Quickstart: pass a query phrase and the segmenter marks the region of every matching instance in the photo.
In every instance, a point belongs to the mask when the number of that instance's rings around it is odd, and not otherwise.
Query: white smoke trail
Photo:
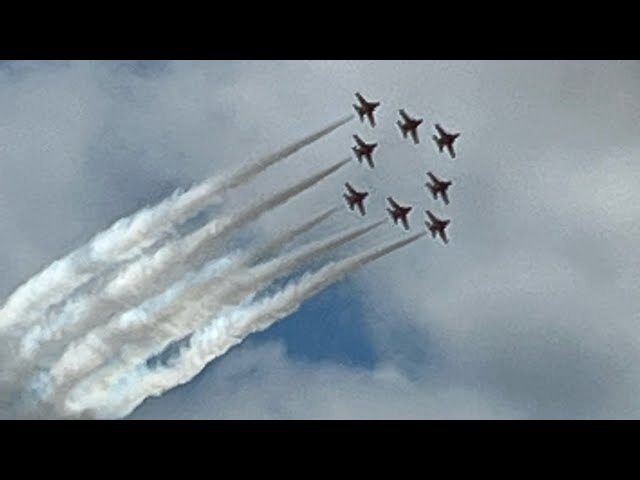
[[[263,258],[270,255],[274,255],[280,252],[281,248],[288,244],[300,236],[309,231],[327,219],[339,210],[339,207],[333,207],[316,216],[304,223],[284,233],[277,236],[272,240],[263,246],[250,253],[238,263],[242,266],[247,265],[251,265]]]
[[[278,278],[287,274],[307,261],[357,238],[382,225],[386,220],[340,234],[329,239],[315,242],[282,259],[278,259],[240,273],[227,272],[223,275],[193,286],[166,308],[157,312],[140,311],[120,316],[117,320],[95,330],[75,344],[70,345],[58,362],[51,369],[51,385],[48,389],[59,398],[69,384],[85,376],[91,371],[111,360],[111,364],[102,370],[101,375],[112,376],[117,372],[161,352],[171,343],[187,336],[224,306],[237,303],[249,295],[254,295]],[[119,351],[122,362],[113,357]]]
[[[252,264],[264,257],[277,254],[281,248],[326,220],[337,211],[338,207],[333,207],[315,216],[303,223],[279,234],[266,244],[254,249],[243,255],[232,254],[210,263],[197,273],[191,272],[184,277],[161,295],[147,300],[136,308],[127,312],[125,316],[133,319],[151,315],[170,304],[189,285],[193,282],[200,281],[230,271],[235,271]],[[18,382],[28,386],[27,390],[32,391],[34,398],[28,400],[33,404],[50,394],[51,384],[46,374],[40,373],[34,377],[28,374],[30,367],[23,362],[18,366],[2,370],[8,374],[6,379],[0,379],[5,385],[11,382],[15,390]],[[49,368],[60,357],[52,356],[54,360],[45,365],[40,364],[40,368]],[[9,356],[3,366],[11,365],[11,361]],[[9,380],[9,370],[11,370],[11,380]]]
[[[151,255],[143,257],[136,262],[129,264],[97,292],[69,300],[63,307],[61,312],[51,312],[42,323],[35,325],[20,340],[20,352],[21,360],[35,361],[46,344],[45,355],[57,350],[71,339],[82,335],[111,316],[136,306],[149,297],[159,294],[175,281],[198,265],[202,265],[218,243],[237,229],[312,187],[351,161],[347,158],[311,176],[300,182],[273,195],[260,203],[222,220],[214,220],[198,230],[176,241],[168,243]]]
[[[210,204],[210,196],[219,195],[230,189],[240,186],[253,178],[271,166],[289,157],[298,151],[320,139],[351,120],[354,115],[349,115],[325,128],[277,152],[248,165],[225,177],[211,178],[177,198],[165,213],[153,210],[150,217],[143,216],[136,218],[132,225],[135,230],[142,233],[145,239],[152,238],[156,240],[178,223],[185,221]],[[129,252],[133,245],[140,245],[138,237],[130,239],[119,237],[117,242],[107,242],[110,256],[117,256],[125,252]]]
[[[266,329],[278,320],[290,315],[306,300],[328,286],[369,263],[417,240],[427,234],[423,232],[385,247],[371,250],[328,265],[313,273],[308,273],[296,283],[288,286],[273,296],[240,308],[232,307],[226,315],[212,318],[206,327],[196,332],[190,341],[190,345],[182,350],[180,356],[170,366],[151,369],[143,363],[114,381],[111,377],[107,383],[102,379],[77,387],[69,393],[63,406],[67,414],[76,415],[92,411],[97,418],[121,418],[129,414],[146,398],[160,395],[169,389],[188,382],[212,360],[222,355],[253,333]]]
[[[323,137],[352,119],[351,115],[277,152],[255,162],[226,177],[209,179],[184,193],[177,191],[158,205],[141,210],[129,217],[121,219],[106,230],[96,235],[85,245],[54,262],[20,286],[8,298],[0,311],[0,333],[17,324],[28,326],[38,321],[47,308],[59,302],[92,277],[114,262],[134,257],[142,252],[143,248],[153,245],[172,229],[177,223],[185,221],[216,200],[216,196],[251,179],[267,168],[286,158]]]

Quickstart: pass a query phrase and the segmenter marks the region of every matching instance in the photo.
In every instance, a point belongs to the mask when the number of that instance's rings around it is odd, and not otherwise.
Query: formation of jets
[[[396,122],[404,139],[411,138],[415,146],[420,143],[418,128],[424,122],[424,118],[412,117],[402,108],[399,112],[401,119]],[[355,94],[358,104],[352,104],[362,123],[367,119],[371,127],[376,127],[375,111],[382,104],[378,102],[368,101],[357,91]],[[448,189],[452,185],[452,181],[439,179],[434,173],[428,170],[427,175],[429,180],[425,185],[431,193],[435,201],[441,198],[445,205],[449,205]],[[432,136],[441,154],[446,149],[452,159],[456,158],[454,143],[461,133],[448,133],[440,124],[436,123],[435,127],[437,134]],[[434,239],[438,235],[444,243],[448,243],[446,228],[451,223],[451,219],[441,219],[428,209],[424,211],[428,219],[424,223],[428,231]],[[356,145],[351,148],[360,164],[365,159],[371,169],[375,168],[373,157],[374,150],[378,147],[378,143],[367,143],[357,135],[353,135]],[[390,206],[387,210],[395,225],[400,221],[405,230],[410,230],[408,216],[414,207],[400,205],[389,195],[386,200]],[[351,211],[357,206],[360,214],[364,216],[366,212],[364,204],[365,199],[369,196],[369,192],[359,191],[347,182],[345,186],[348,192],[343,195]]]

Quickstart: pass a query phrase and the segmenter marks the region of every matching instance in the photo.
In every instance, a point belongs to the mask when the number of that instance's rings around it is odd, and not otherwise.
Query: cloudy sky
[[[345,181],[372,192],[368,202],[370,220],[385,218],[385,196],[416,206],[409,219],[414,231],[421,229],[425,208],[452,220],[447,247],[428,237],[379,260],[307,301],[298,311],[215,360],[190,382],[145,402],[128,418],[637,418],[640,413],[640,283],[637,244],[640,239],[640,64],[636,62],[554,61],[336,61],[80,62],[7,62],[0,64],[0,298],[5,298],[20,284],[118,219],[175,191],[273,151],[351,113],[355,90],[380,103],[376,129],[355,120],[230,194],[231,205],[241,205],[349,156],[353,133],[379,143],[374,171],[354,161],[326,181],[246,228],[233,242],[264,241],[282,229],[334,205],[343,207],[342,186]],[[408,234],[390,224],[326,257],[331,260]],[[418,147],[402,139],[395,123],[400,108],[425,119]],[[435,122],[462,134],[457,143],[458,156],[454,162],[429,140]],[[433,201],[424,189],[427,169],[452,182],[449,206]],[[365,222],[344,207],[309,239]]]

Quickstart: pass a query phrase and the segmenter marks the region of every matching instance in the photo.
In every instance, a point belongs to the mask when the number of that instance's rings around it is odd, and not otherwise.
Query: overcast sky
[[[11,62],[0,64],[0,297],[4,297],[47,264],[81,244],[119,218],[174,191],[282,147],[350,113],[356,90],[380,103],[376,129],[355,120],[236,191],[229,198],[237,205],[296,181],[351,154],[352,133],[379,144],[375,171],[354,161],[314,189],[263,217],[243,233],[259,240],[330,206],[343,206],[342,187],[345,180],[372,193],[368,201],[369,219],[385,218],[385,196],[416,206],[409,218],[413,232],[421,228],[426,207],[451,220],[448,246],[427,237],[374,263],[316,297],[266,332],[257,334],[212,363],[189,383],[143,403],[130,418],[638,418],[640,411],[639,227],[640,209],[640,66],[639,62],[339,61],[79,62]],[[390,224],[326,258],[337,257],[408,234]],[[439,152],[430,138],[435,122],[460,133],[456,161]],[[395,122],[400,108],[423,119],[418,147],[402,138]],[[452,182],[448,207],[431,199],[424,187],[427,169]],[[365,222],[345,208],[308,238]]]

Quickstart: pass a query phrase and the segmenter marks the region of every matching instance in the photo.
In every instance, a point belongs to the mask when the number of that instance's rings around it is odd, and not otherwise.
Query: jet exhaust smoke
[[[101,376],[113,377],[115,372],[128,368],[164,350],[169,344],[190,334],[218,311],[228,305],[233,305],[248,296],[254,295],[278,278],[282,277],[306,262],[359,237],[382,225],[387,220],[382,220],[303,247],[283,259],[279,258],[242,272],[217,276],[205,282],[192,286],[165,308],[150,313],[137,311],[135,316],[125,314],[97,329],[77,343],[71,344],[60,359],[51,369],[51,377],[58,390],[111,360],[111,365]]]
[[[184,348],[178,358],[170,366],[151,369],[143,363],[108,386],[99,381],[80,390],[72,391],[63,406],[70,415],[90,411],[98,418],[121,418],[129,414],[146,398],[160,395],[169,389],[188,382],[212,360],[223,355],[231,348],[240,343],[251,334],[265,329],[298,309],[301,303],[338,280],[377,259],[418,240],[427,233],[423,232],[381,248],[377,248],[328,265],[313,273],[308,273],[298,282],[285,288],[271,297],[244,306],[231,308],[228,314],[210,318],[208,325],[194,334],[188,347]]]
[[[352,119],[351,115],[277,152],[255,162],[224,178],[211,178],[185,192],[178,191],[157,205],[143,209],[128,217],[119,220],[106,230],[93,237],[88,243],[53,263],[21,285],[8,297],[0,311],[0,333],[18,323],[28,326],[36,322],[48,307],[61,301],[78,287],[112,263],[139,255],[144,247],[151,246],[178,223],[185,221],[216,200],[216,196],[251,179],[269,167],[322,138]]]
[[[261,247],[241,257],[235,262],[231,259],[218,263],[223,263],[223,265],[216,264],[214,268],[207,269],[213,275],[229,274],[242,268],[253,264],[264,257],[278,253],[282,247],[289,243],[299,236],[307,232],[326,220],[339,210],[336,206],[316,216],[304,223],[275,237],[272,241]],[[176,299],[177,295],[188,286],[187,282],[181,280],[180,285],[175,285],[161,295],[162,298],[152,298],[133,310],[128,311],[123,314],[121,320],[128,318],[138,318],[144,314],[150,315],[163,307],[167,307],[172,302]],[[61,388],[65,386],[65,383],[57,385],[59,397]],[[59,367],[56,371],[54,367],[53,374],[59,373]],[[96,337],[87,337],[87,339],[92,338]]]
[[[336,129],[352,120],[355,115],[349,115],[325,128],[307,137],[299,142],[293,144],[251,165],[246,166],[219,183],[219,189],[227,189],[236,187],[244,183],[267,168],[292,155],[304,147],[314,142],[327,135]]]
[[[251,253],[241,262],[242,264],[251,265],[259,261],[264,257],[278,253],[281,248],[292,241],[296,238],[311,230],[316,226],[323,222],[339,210],[336,206],[314,217],[310,220],[287,232],[278,236],[262,247]]]
[[[289,157],[303,148],[317,141],[351,120],[353,115],[340,120],[321,130],[306,137],[301,140],[290,145],[279,151],[246,166],[234,173],[222,178],[211,178],[180,196],[171,207],[171,210],[161,215],[156,215],[152,222],[148,224],[137,225],[137,229],[143,231],[148,236],[152,233],[151,237],[157,240],[159,236],[178,223],[187,220],[212,202],[212,196],[219,195],[230,189],[235,188],[247,182],[268,168]],[[126,251],[132,247],[128,244],[120,241],[118,251]]]
[[[34,360],[47,341],[47,353],[58,350],[71,339],[84,334],[107,318],[118,313],[138,305],[146,298],[160,294],[173,282],[189,271],[204,263],[222,239],[226,238],[237,229],[312,187],[347,164],[351,160],[347,158],[273,195],[267,199],[226,219],[212,221],[198,230],[176,241],[167,244],[152,255],[143,257],[137,262],[129,264],[101,289],[100,295],[89,294],[69,301],[59,313],[54,313],[46,318],[44,322],[33,327],[24,335],[20,344],[20,355],[25,360]]]

